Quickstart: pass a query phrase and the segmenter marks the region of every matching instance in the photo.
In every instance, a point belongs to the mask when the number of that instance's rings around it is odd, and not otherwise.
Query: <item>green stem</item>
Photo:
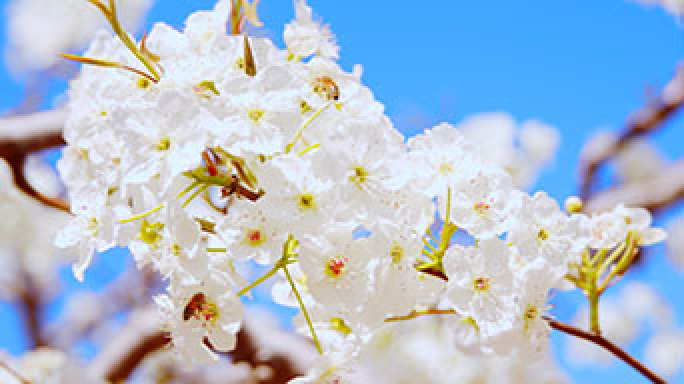
[[[119,224],[123,224],[134,221],[139,219],[144,218],[158,211],[163,208],[164,205],[162,204],[148,211],[144,212],[140,214],[127,219],[123,219],[118,221]]]
[[[124,44],[136,57],[152,74],[155,79],[159,80],[160,76],[152,64],[144,57],[130,37],[123,29],[120,24],[117,17],[116,12],[115,0],[109,0],[109,14],[105,14],[109,21],[114,31],[120,38]]]
[[[597,287],[596,275],[592,273],[592,277],[589,282],[588,296],[590,308],[590,329],[594,334],[599,335],[601,334],[599,319],[599,298],[600,294]]]
[[[287,279],[303,313],[311,333],[318,352],[322,355],[323,353],[321,346],[314,329],[313,325],[304,305],[300,295],[288,270],[285,264],[282,267]]]
[[[305,128],[317,117],[325,110],[331,105],[331,103],[327,103],[308,118],[302,125],[298,130],[295,135],[291,142],[286,145],[285,152],[286,154],[289,153],[294,145],[301,136]]]
[[[258,279],[248,286],[237,292],[237,297],[241,296],[245,294],[272,276],[282,267],[284,267],[284,265],[280,263],[276,263],[276,265],[267,273]]]
[[[450,222],[450,216],[451,196],[451,189],[452,188],[448,187],[447,192],[447,203],[446,210],[445,225]]]

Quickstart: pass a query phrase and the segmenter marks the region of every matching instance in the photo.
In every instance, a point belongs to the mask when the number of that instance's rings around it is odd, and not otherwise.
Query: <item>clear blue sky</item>
[[[511,112],[517,119],[538,118],[557,127],[561,131],[562,145],[555,163],[544,174],[535,189],[544,189],[559,200],[577,191],[576,162],[579,150],[590,134],[598,128],[620,130],[628,113],[645,102],[647,86],[657,90],[670,78],[678,61],[684,58],[684,31],[673,18],[659,8],[645,8],[636,3],[622,0],[593,0],[551,1],[547,0],[439,1],[398,2],[358,0],[337,1],[309,0],[310,4],[337,36],[341,51],[341,64],[348,69],[358,63],[364,66],[363,80],[386,106],[387,113],[404,132],[409,134],[440,121],[456,122],[473,113],[501,110]],[[684,326],[683,276],[672,271],[661,252],[655,252],[651,264],[629,277],[650,282],[676,306],[679,326]],[[642,382],[642,378],[620,362],[607,369],[575,369],[564,365],[579,383]],[[211,7],[213,0],[160,0],[148,19],[164,21],[180,28],[185,16],[192,10]],[[272,38],[282,47],[282,26],[293,17],[292,3],[287,0],[261,0],[260,16]],[[680,117],[667,125],[654,139],[670,159],[680,158],[684,151],[684,119]],[[16,103],[21,94],[21,85],[11,80],[4,69],[0,71],[0,112]],[[0,346],[19,352],[22,343],[9,332],[13,315],[4,304],[1,315]],[[87,289],[95,289],[114,271],[121,269],[121,263],[104,260],[97,265]],[[565,321],[571,317],[579,301],[576,295],[560,296],[556,314]],[[629,350],[639,356],[644,343],[637,343]],[[561,352],[562,338],[554,337],[554,347]],[[65,83],[52,83],[53,92],[57,92]],[[4,12],[5,0],[0,0]]]

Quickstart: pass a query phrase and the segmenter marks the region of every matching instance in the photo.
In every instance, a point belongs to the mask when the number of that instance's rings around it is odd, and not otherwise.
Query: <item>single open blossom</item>
[[[628,208],[621,204],[614,208],[615,213],[623,218],[627,226],[627,230],[635,233],[637,238],[637,243],[640,245],[649,245],[661,242],[666,239],[666,232],[659,228],[651,228],[651,215],[646,209],[640,208]]]
[[[509,233],[508,239],[516,246],[519,254],[528,261],[532,261],[538,258],[543,259],[551,268],[560,268],[565,272],[568,262],[577,262],[581,254],[587,246],[589,239],[589,226],[585,216],[579,215],[573,215],[569,216],[561,211],[557,202],[543,192],[538,192],[533,196],[524,196],[518,222]]]
[[[236,334],[240,327],[243,315],[242,305],[232,292],[233,287],[220,280],[211,278],[202,281],[189,284],[178,283],[170,288],[170,295],[157,296],[155,300],[160,307],[163,319],[170,330],[173,342],[179,352],[189,359],[188,363],[199,358],[198,362],[219,358],[204,345],[203,340],[206,336],[213,347],[221,351],[229,351],[234,348],[236,341]]]
[[[445,267],[449,281],[447,296],[456,311],[464,316],[471,316],[478,325],[501,322],[506,320],[512,298],[510,294],[513,284],[513,275],[509,266],[510,258],[510,252],[505,242],[495,238],[481,240],[476,247],[468,247],[454,246],[450,248],[445,256]]]
[[[288,50],[294,55],[302,57],[307,57],[314,54],[318,54],[326,58],[337,59],[339,48],[336,44],[334,36],[330,30],[329,27],[313,20],[313,16],[312,9],[307,5],[305,0],[297,0],[295,3],[295,20],[285,26],[284,37]]]

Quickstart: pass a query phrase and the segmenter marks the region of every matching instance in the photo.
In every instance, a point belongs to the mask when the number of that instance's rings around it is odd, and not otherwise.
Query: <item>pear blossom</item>
[[[169,291],[170,295],[157,296],[155,300],[159,306],[163,318],[170,330],[173,342],[176,347],[177,352],[184,354],[188,362],[197,362],[210,361],[218,358],[203,342],[203,338],[207,337],[212,346],[218,350],[229,351],[234,348],[236,341],[236,334],[239,329],[243,314],[243,310],[239,301],[232,292],[230,285],[218,279],[208,279],[192,284],[178,284],[171,287]]]
[[[463,316],[471,316],[480,328],[487,324],[501,323],[506,322],[508,311],[512,298],[510,294],[513,285],[513,275],[509,266],[510,258],[510,252],[507,245],[501,240],[494,238],[481,240],[476,247],[453,246],[448,250],[444,260],[445,268],[449,281],[447,296],[456,311]]]
[[[531,196],[523,196],[519,220],[509,233],[508,238],[518,249],[519,254],[529,261],[539,258],[545,261],[550,267],[565,270],[568,262],[577,261],[589,242],[589,223],[583,215],[566,215],[560,209],[558,203],[543,192],[538,192]]]
[[[317,54],[327,58],[337,59],[339,48],[336,44],[335,39],[328,26],[319,23],[313,20],[313,13],[311,8],[307,5],[305,0],[297,0],[295,3],[295,20],[285,26],[284,37],[288,50],[293,54],[300,57],[306,57]]]

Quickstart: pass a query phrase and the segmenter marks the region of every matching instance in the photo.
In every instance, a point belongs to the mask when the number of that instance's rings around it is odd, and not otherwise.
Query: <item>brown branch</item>
[[[588,213],[596,213],[610,210],[618,204],[623,203],[628,206],[639,207],[645,208],[652,212],[660,211],[670,206],[684,197],[684,161],[679,161],[669,166],[648,180],[621,185],[599,193],[585,203],[584,211]]]
[[[627,353],[619,347],[603,337],[599,335],[590,333],[561,322],[559,322],[548,317],[543,317],[552,328],[560,331],[575,337],[583,339],[599,346],[612,353],[612,354],[628,364],[654,383],[664,384],[667,382],[643,365],[643,364]]]
[[[110,382],[114,383],[125,382],[138,366],[143,361],[145,357],[169,344],[171,340],[168,333],[160,331],[151,334],[143,335],[136,344],[132,345],[131,347],[116,364],[112,365],[110,370],[106,372],[106,379]]]
[[[32,153],[46,149],[64,145],[65,141],[61,132],[64,121],[64,113],[60,111],[50,111],[27,116],[19,116],[0,120],[0,157],[5,159],[11,168],[14,182],[19,189],[29,196],[48,206],[69,212],[69,205],[63,200],[47,196],[36,190],[27,180],[24,173],[24,167],[27,157]]]
[[[295,377],[302,375],[316,353],[308,342],[286,332],[277,330],[274,325],[264,324],[264,320],[256,320],[249,316],[238,333],[236,347],[233,351],[225,352],[213,351],[222,356],[228,357],[234,363],[246,362],[253,368],[264,366],[270,367],[273,374],[269,378],[258,382],[264,384],[274,384],[283,383]],[[149,325],[138,325],[141,329],[135,329],[137,325],[132,325],[133,331],[122,337],[129,340],[134,340],[134,343],[124,343],[125,350],[120,352],[122,345],[110,347],[113,351],[105,351],[104,356],[99,356],[95,361],[96,370],[103,372],[103,376],[112,382],[124,382],[135,370],[147,356],[169,345],[171,341],[168,333],[160,331],[149,332]],[[210,343],[205,339],[207,346],[211,348]],[[131,336],[139,332],[137,338]]]
[[[0,368],[4,369],[7,372],[16,379],[19,383],[24,384],[31,384],[31,382],[24,378],[14,369],[8,364],[3,361],[0,360]]]
[[[599,169],[606,163],[620,152],[635,138],[654,131],[684,107],[684,64],[680,63],[672,80],[668,83],[659,97],[646,106],[637,111],[629,118],[624,132],[616,139],[599,149],[591,151],[583,156],[581,170],[581,176],[580,197],[585,201],[590,197],[592,187]]]
[[[28,272],[21,270],[21,281],[22,285],[18,297],[22,316],[28,337],[31,349],[47,345],[46,341],[43,336],[43,331],[42,329],[43,321],[42,317],[43,313],[43,307],[42,296],[38,290],[38,288]]]

